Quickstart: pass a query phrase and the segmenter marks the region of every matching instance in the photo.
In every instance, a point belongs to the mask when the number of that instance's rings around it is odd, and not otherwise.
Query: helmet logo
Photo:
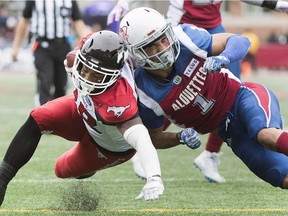
[[[119,33],[124,40],[130,45],[130,42],[128,40],[129,37],[127,33],[128,29],[128,26],[124,26],[119,29]]]
[[[114,113],[114,117],[115,115],[118,119],[124,112],[124,111],[130,107],[130,105],[126,105],[128,106],[122,107],[115,106],[109,107],[107,109],[107,113],[111,111],[115,112]]]

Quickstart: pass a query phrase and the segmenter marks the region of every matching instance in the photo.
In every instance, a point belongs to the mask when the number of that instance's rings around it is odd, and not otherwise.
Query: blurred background
[[[222,5],[222,12],[223,24],[227,32],[246,34],[254,44],[254,50],[251,51],[254,57],[254,64],[248,61],[242,61],[242,71],[245,76],[251,73],[256,72],[261,68],[275,70],[286,70],[288,66],[287,56],[288,52],[288,15],[248,4],[238,1],[225,1]],[[33,71],[33,58],[28,40],[22,42],[21,50],[18,62],[13,63],[11,59],[11,44],[13,39],[15,26],[21,16],[25,1],[21,0],[0,1],[0,52],[1,56],[0,61],[0,71],[12,71],[19,70],[20,64],[22,72],[29,72]],[[83,18],[86,24],[92,27],[93,31],[96,31],[107,28],[106,23],[107,16],[115,4],[115,1],[97,1],[84,0],[86,1],[77,0],[78,4],[81,10]],[[130,9],[140,6],[148,6],[156,9],[166,15],[169,2],[168,0],[164,1],[155,1],[148,0],[144,1],[138,1],[130,5]],[[74,46],[77,42],[77,38],[71,35],[71,45]]]

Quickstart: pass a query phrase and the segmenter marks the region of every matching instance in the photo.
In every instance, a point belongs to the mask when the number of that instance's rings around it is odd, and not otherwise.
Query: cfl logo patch
[[[176,75],[173,80],[173,82],[175,85],[179,85],[181,83],[182,79],[182,77],[178,75]]]

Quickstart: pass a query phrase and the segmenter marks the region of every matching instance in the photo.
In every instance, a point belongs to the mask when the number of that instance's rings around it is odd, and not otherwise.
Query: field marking
[[[98,209],[94,211],[100,212],[99,211],[124,213],[127,212],[133,212],[138,213],[149,212],[153,213],[158,212],[164,213],[163,212],[171,213],[176,212],[174,213],[181,212],[195,213],[204,212],[248,212],[288,212],[288,208],[242,208],[244,209],[238,208],[195,208],[191,209],[187,208],[178,208],[174,209],[168,208],[147,208],[143,209],[121,209],[117,210]],[[18,213],[37,213],[58,212],[74,212],[78,210],[70,210],[72,211],[67,210],[45,209],[32,210],[26,209],[13,210],[11,209],[0,209],[0,213],[2,212],[13,213],[11,212]]]

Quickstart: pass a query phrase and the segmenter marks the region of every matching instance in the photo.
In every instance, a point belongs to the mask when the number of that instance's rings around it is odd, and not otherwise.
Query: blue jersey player
[[[249,46],[249,41],[242,39],[235,40],[236,36],[230,36],[221,43],[221,39],[225,38],[225,35],[217,35],[209,36],[205,32],[190,25],[181,25],[172,29],[161,14],[151,8],[138,8],[129,12],[122,20],[120,24],[120,35],[127,42],[131,56],[139,66],[135,72],[135,77],[139,99],[139,111],[143,122],[148,129],[154,145],[158,148],[166,148],[177,144],[177,138],[183,138],[181,133],[176,137],[172,137],[167,133],[163,131],[165,117],[182,128],[192,128],[203,134],[213,132],[219,134],[224,141],[230,146],[232,150],[246,165],[255,175],[274,186],[282,188],[288,188],[288,133],[282,130],[282,124],[278,100],[272,92],[264,86],[256,83],[248,82],[243,83],[228,70],[220,68],[224,65],[239,59],[246,54],[245,46]]]

